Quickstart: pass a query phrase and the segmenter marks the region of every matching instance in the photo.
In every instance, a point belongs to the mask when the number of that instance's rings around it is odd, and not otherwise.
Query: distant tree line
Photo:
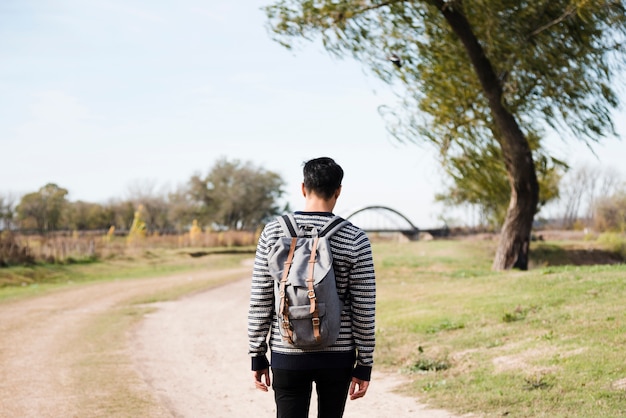
[[[197,173],[175,190],[158,191],[154,183],[147,181],[130,185],[126,199],[112,199],[105,203],[67,200],[68,190],[54,183],[46,184],[38,190],[19,197],[0,193],[0,229],[44,233],[55,231],[86,231],[114,229],[123,233],[131,229],[137,211],[141,206],[141,215],[147,233],[177,233],[189,230],[194,223],[204,230],[254,230],[275,215],[291,210],[287,205],[280,205],[285,183],[278,174],[237,160],[231,161],[222,158],[215,163],[205,175]],[[580,166],[570,169],[563,163],[561,171],[552,171],[541,177],[541,207],[553,208],[550,218],[543,216],[536,220],[543,224],[548,223],[557,228],[570,229],[592,228],[598,231],[626,232],[626,189],[623,179],[617,171],[609,167]],[[509,191],[505,173],[491,168],[485,162],[483,171],[494,175],[473,175],[479,171],[460,172],[456,183],[435,197],[448,207],[465,207],[478,214],[480,226],[497,230],[505,216],[508,205]]]
[[[129,188],[129,197],[122,199],[112,199],[105,203],[99,203],[67,200],[68,190],[54,183],[46,184],[38,190],[19,197],[7,194],[0,196],[0,230],[34,231],[41,233],[64,230],[80,231],[95,230],[107,230],[113,227],[119,231],[128,231],[132,226],[136,211],[141,205],[143,218],[147,232],[169,233],[187,231],[195,220],[202,228],[216,230],[253,230],[270,218],[290,208],[279,205],[284,192],[285,181],[276,173],[255,166],[251,163],[220,158],[205,175],[198,173],[194,175],[183,185],[172,191],[157,191],[153,183],[136,184]]]

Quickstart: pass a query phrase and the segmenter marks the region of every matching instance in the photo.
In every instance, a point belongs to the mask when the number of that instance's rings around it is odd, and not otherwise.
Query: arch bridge
[[[443,237],[448,236],[450,232],[447,226],[439,229],[420,229],[413,224],[408,218],[398,211],[389,207],[383,206],[370,206],[354,211],[349,215],[344,217],[365,231],[371,233],[400,233],[410,240],[414,240],[418,239],[421,233],[427,233],[434,237]]]
[[[413,241],[419,237],[420,230],[405,216],[397,210],[384,206],[369,206],[364,208],[356,210],[346,217],[350,221],[365,231],[373,233],[400,233]]]

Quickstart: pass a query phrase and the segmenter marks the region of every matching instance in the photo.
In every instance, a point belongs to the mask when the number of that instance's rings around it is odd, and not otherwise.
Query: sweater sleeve
[[[352,324],[352,331],[357,350],[357,362],[353,376],[365,380],[369,380],[373,363],[373,355],[375,344],[375,310],[376,296],[375,273],[370,241],[362,230],[356,240],[355,251],[356,261],[350,273],[349,286],[351,294]]]
[[[256,250],[250,292],[250,299],[248,317],[248,326],[249,354],[252,359],[252,370],[260,370],[268,367],[269,363],[267,359],[268,343],[268,335],[270,331],[272,323],[274,297],[273,288],[273,282],[268,269],[268,261],[267,257],[270,249],[267,239],[267,229],[261,233]]]

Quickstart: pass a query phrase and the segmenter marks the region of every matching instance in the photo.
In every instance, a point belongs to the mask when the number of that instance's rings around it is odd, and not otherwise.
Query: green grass
[[[379,366],[406,374],[412,383],[406,391],[433,405],[459,413],[473,413],[479,416],[544,417],[619,417],[626,415],[626,365],[623,354],[626,337],[626,265],[576,267],[570,266],[537,267],[527,272],[492,272],[490,268],[495,245],[488,241],[433,241],[402,244],[374,244],[378,288],[376,361]],[[536,244],[550,249],[553,243]]]

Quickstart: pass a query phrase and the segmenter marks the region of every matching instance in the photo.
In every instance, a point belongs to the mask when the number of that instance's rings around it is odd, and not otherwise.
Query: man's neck
[[[325,200],[315,197],[307,197],[303,211],[308,212],[327,212],[332,213],[336,203],[336,199]]]

